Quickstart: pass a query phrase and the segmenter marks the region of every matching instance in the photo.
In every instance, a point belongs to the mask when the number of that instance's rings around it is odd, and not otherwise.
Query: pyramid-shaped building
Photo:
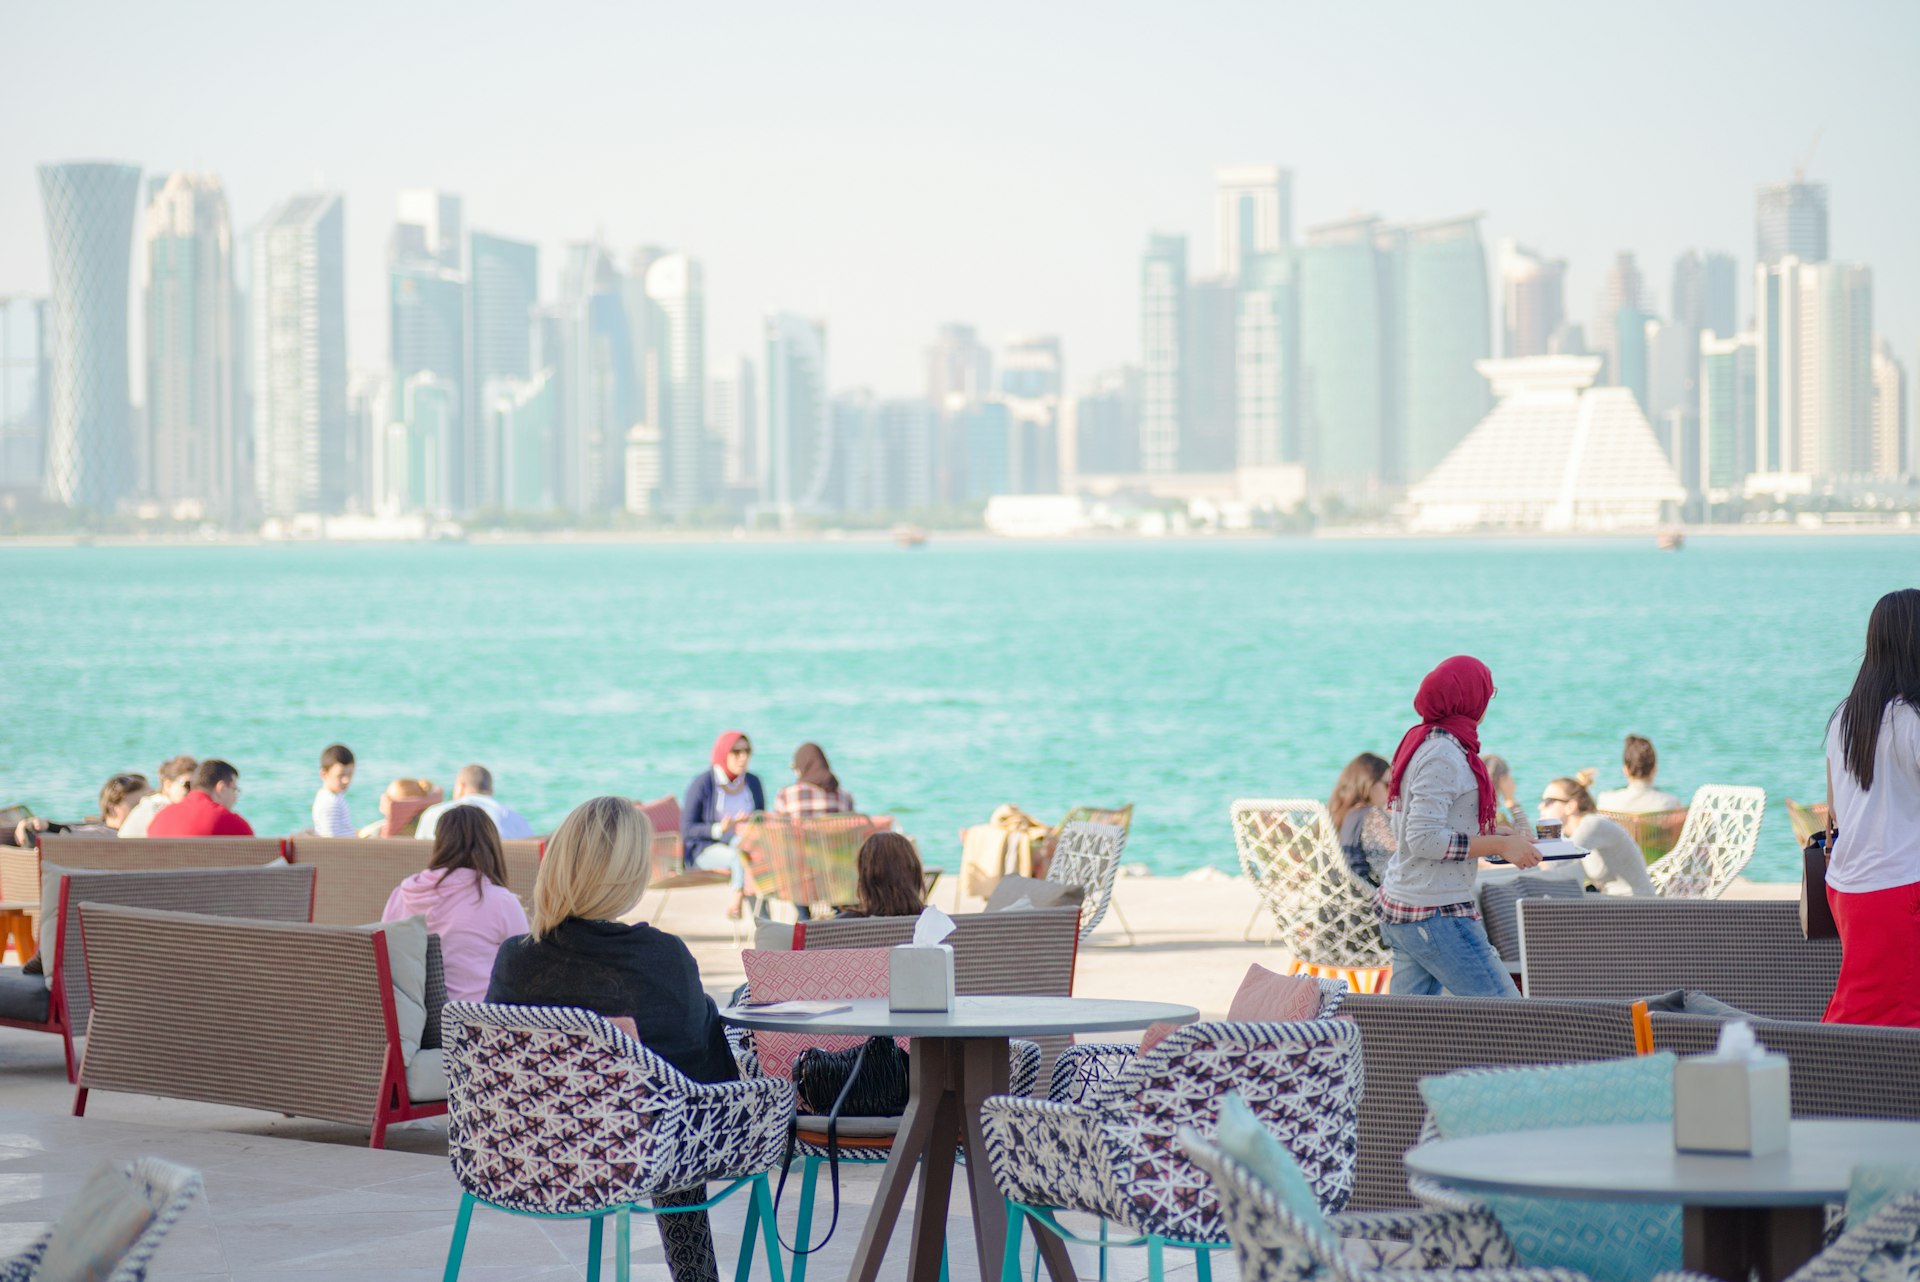
[[[1584,356],[1538,356],[1476,362],[1476,367],[1491,383],[1498,403],[1429,474],[1408,490],[1411,527],[1423,531],[1455,531],[1485,528],[1554,531],[1602,531],[1657,527],[1686,496],[1674,469],[1630,389],[1592,386],[1602,360]]]

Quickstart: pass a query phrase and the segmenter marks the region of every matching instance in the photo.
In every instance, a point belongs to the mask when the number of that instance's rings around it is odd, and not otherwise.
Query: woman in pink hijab
[[[1398,847],[1374,900],[1383,937],[1394,952],[1390,991],[1397,995],[1519,996],[1518,990],[1487,937],[1474,896],[1474,876],[1479,858],[1498,857],[1522,869],[1537,865],[1541,857],[1528,837],[1498,823],[1495,791],[1480,755],[1478,726],[1497,690],[1486,665],[1471,657],[1457,655],[1439,664],[1421,683],[1413,704],[1422,721],[1406,732],[1393,759],[1389,783],[1389,807]]]
[[[740,918],[744,898],[744,863],[734,840],[737,828],[749,815],[767,809],[764,789],[760,779],[747,768],[752,754],[752,743],[742,731],[730,730],[722,732],[711,747],[709,768],[693,778],[682,801],[682,835],[687,865],[707,870],[730,872],[733,893],[727,912],[728,918]]]

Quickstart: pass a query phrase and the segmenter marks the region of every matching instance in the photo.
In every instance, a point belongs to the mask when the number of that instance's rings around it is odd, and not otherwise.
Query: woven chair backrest
[[[157,838],[127,839],[75,834],[43,834],[39,839],[39,863],[71,869],[80,868],[110,871],[125,871],[221,867],[256,867],[286,856],[286,842],[278,838]],[[8,897],[39,897],[40,889],[35,887],[31,896],[18,895],[11,884],[7,888]]]
[[[1764,1047],[1789,1059],[1792,1114],[1797,1117],[1920,1119],[1920,1029],[1764,1019],[1753,1021],[1756,1037]],[[1684,1055],[1709,1053],[1715,1048],[1723,1020],[1708,1016],[1655,1012],[1650,1015],[1655,1047]]]
[[[329,838],[304,836],[290,839],[290,854],[294,863],[318,869],[314,920],[325,925],[358,925],[379,921],[392,892],[401,882],[426,867],[431,858],[433,843],[415,838]],[[540,841],[529,838],[501,842],[509,887],[529,909],[539,861]]]
[[[1631,999],[1676,989],[1696,990],[1763,1018],[1819,1020],[1837,982],[1842,949],[1837,939],[1807,941],[1800,932],[1796,900],[1671,900],[1593,895],[1576,901],[1530,900],[1519,906],[1526,990],[1530,996]]]
[[[859,848],[870,834],[893,830],[893,817],[852,814],[798,817],[764,812],[753,815],[739,830],[738,844],[747,857],[747,877],[755,893],[804,907],[850,905],[857,900],[856,856]]]
[[[1685,808],[1649,812],[1597,811],[1601,816],[1612,820],[1622,826],[1640,849],[1644,858],[1650,863],[1664,856],[1674,848],[1689,811]]]
[[[1102,921],[1110,905],[1126,841],[1126,830],[1116,825],[1086,821],[1075,821],[1063,825],[1044,879],[1052,884],[1078,886],[1084,892],[1080,912],[1080,938],[1085,939]]]
[[[1634,1053],[1631,1009],[1629,1003],[1497,998],[1414,997],[1353,993],[1343,1001],[1339,1018],[1354,1021],[1362,1033],[1365,1091],[1360,1103],[1355,1188],[1350,1209],[1372,1210],[1412,1206],[1401,1155],[1417,1141],[1426,1111],[1417,1086],[1425,1076],[1476,1066],[1561,1063],[1616,1058]]]
[[[1372,907],[1372,889],[1355,877],[1339,846],[1337,833],[1325,805],[1316,799],[1236,800],[1231,809],[1233,833],[1242,868],[1276,921],[1279,943],[1300,962],[1332,968],[1379,968],[1391,962]]]
[[[1518,919],[1518,904],[1523,899],[1552,898],[1579,900],[1585,898],[1584,880],[1553,873],[1523,873],[1507,881],[1488,884],[1478,892],[1479,906],[1488,937],[1503,962],[1520,963],[1521,947]]]
[[[1648,873],[1658,894],[1671,898],[1719,898],[1752,858],[1764,818],[1766,798],[1764,788],[1741,786],[1707,785],[1697,789],[1681,831],[1670,852],[1651,866]]]
[[[1129,833],[1134,804],[1117,807],[1100,807],[1078,806],[1068,809],[1059,825],[1050,830],[1042,843],[1037,862],[1042,872],[1049,865],[1061,835],[1069,823],[1094,823],[1109,824],[1122,829],[1122,847]]]
[[[74,1037],[87,1034],[91,1005],[86,960],[78,914],[81,903],[109,904],[270,921],[305,922],[310,918],[314,892],[314,870],[291,866],[251,868],[212,868],[124,871],[73,870],[64,874],[67,884],[64,915],[58,924],[55,949]]]

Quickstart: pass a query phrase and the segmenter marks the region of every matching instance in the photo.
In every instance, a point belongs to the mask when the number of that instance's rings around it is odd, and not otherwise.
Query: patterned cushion
[[[1286,976],[1253,963],[1248,969],[1229,1007],[1227,1018],[1234,1021],[1267,1022],[1276,1023],[1312,1019],[1320,1015],[1321,991],[1317,979],[1308,975]],[[1152,1049],[1179,1025],[1169,1023],[1157,1023],[1149,1026],[1139,1046],[1142,1052]]]
[[[742,958],[749,988],[755,1002],[837,998],[883,998],[889,994],[889,948],[786,951],[743,950]],[[843,1049],[859,1045],[865,1039],[851,1035],[812,1035],[755,1030],[754,1045],[763,1074],[783,1081],[790,1079],[794,1061],[807,1048]]]
[[[1920,1191],[1920,1164],[1877,1163],[1857,1165],[1854,1169],[1846,1205],[1846,1224],[1851,1228],[1863,1223],[1893,1197],[1906,1192]]]
[[[1248,1167],[1283,1204],[1309,1226],[1327,1232],[1326,1220],[1315,1194],[1294,1158],[1266,1129],[1235,1092],[1231,1092],[1222,1100],[1214,1139],[1220,1150]],[[1325,1245],[1330,1250],[1337,1249],[1337,1244],[1329,1232]]]
[[[1419,1088],[1440,1135],[1454,1137],[1553,1127],[1672,1121],[1674,1054],[1660,1054],[1580,1064],[1466,1071],[1423,1079]],[[1536,1267],[1564,1267],[1584,1272],[1596,1282],[1640,1282],[1656,1273],[1681,1268],[1680,1207],[1654,1204],[1590,1202],[1488,1195],[1482,1199],[1501,1222],[1523,1264]]]
[[[109,1278],[155,1216],[140,1181],[125,1167],[108,1166],[96,1170],[56,1223],[38,1270],[33,1276],[43,1282],[101,1282]]]

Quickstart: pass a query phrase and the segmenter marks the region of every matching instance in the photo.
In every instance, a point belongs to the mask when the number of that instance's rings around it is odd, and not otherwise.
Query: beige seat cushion
[[[903,1119],[899,1117],[841,1117],[836,1128],[837,1136],[844,1139],[884,1138],[896,1135]],[[796,1120],[798,1132],[804,1138],[819,1143],[826,1143],[827,1118],[820,1116],[800,1115]]]
[[[33,1275],[37,1282],[105,1282],[155,1217],[141,1182],[125,1167],[107,1166],[95,1171],[55,1224],[39,1269]]]
[[[69,869],[44,862],[41,869],[41,911],[37,926],[39,949],[42,959],[44,983],[51,989],[58,970],[59,920],[59,899],[62,879]]]
[[[420,1051],[406,1066],[406,1085],[409,1098],[414,1104],[446,1100],[448,1092],[443,1049],[435,1048]]]
[[[416,916],[362,927],[365,931],[383,933],[386,938],[397,1021],[404,1062],[410,1066],[419,1052],[427,1023],[426,1000],[426,964],[429,934],[425,916]]]
[[[756,923],[754,937],[754,948],[759,951],[791,951],[794,931],[794,924],[764,920]]]

